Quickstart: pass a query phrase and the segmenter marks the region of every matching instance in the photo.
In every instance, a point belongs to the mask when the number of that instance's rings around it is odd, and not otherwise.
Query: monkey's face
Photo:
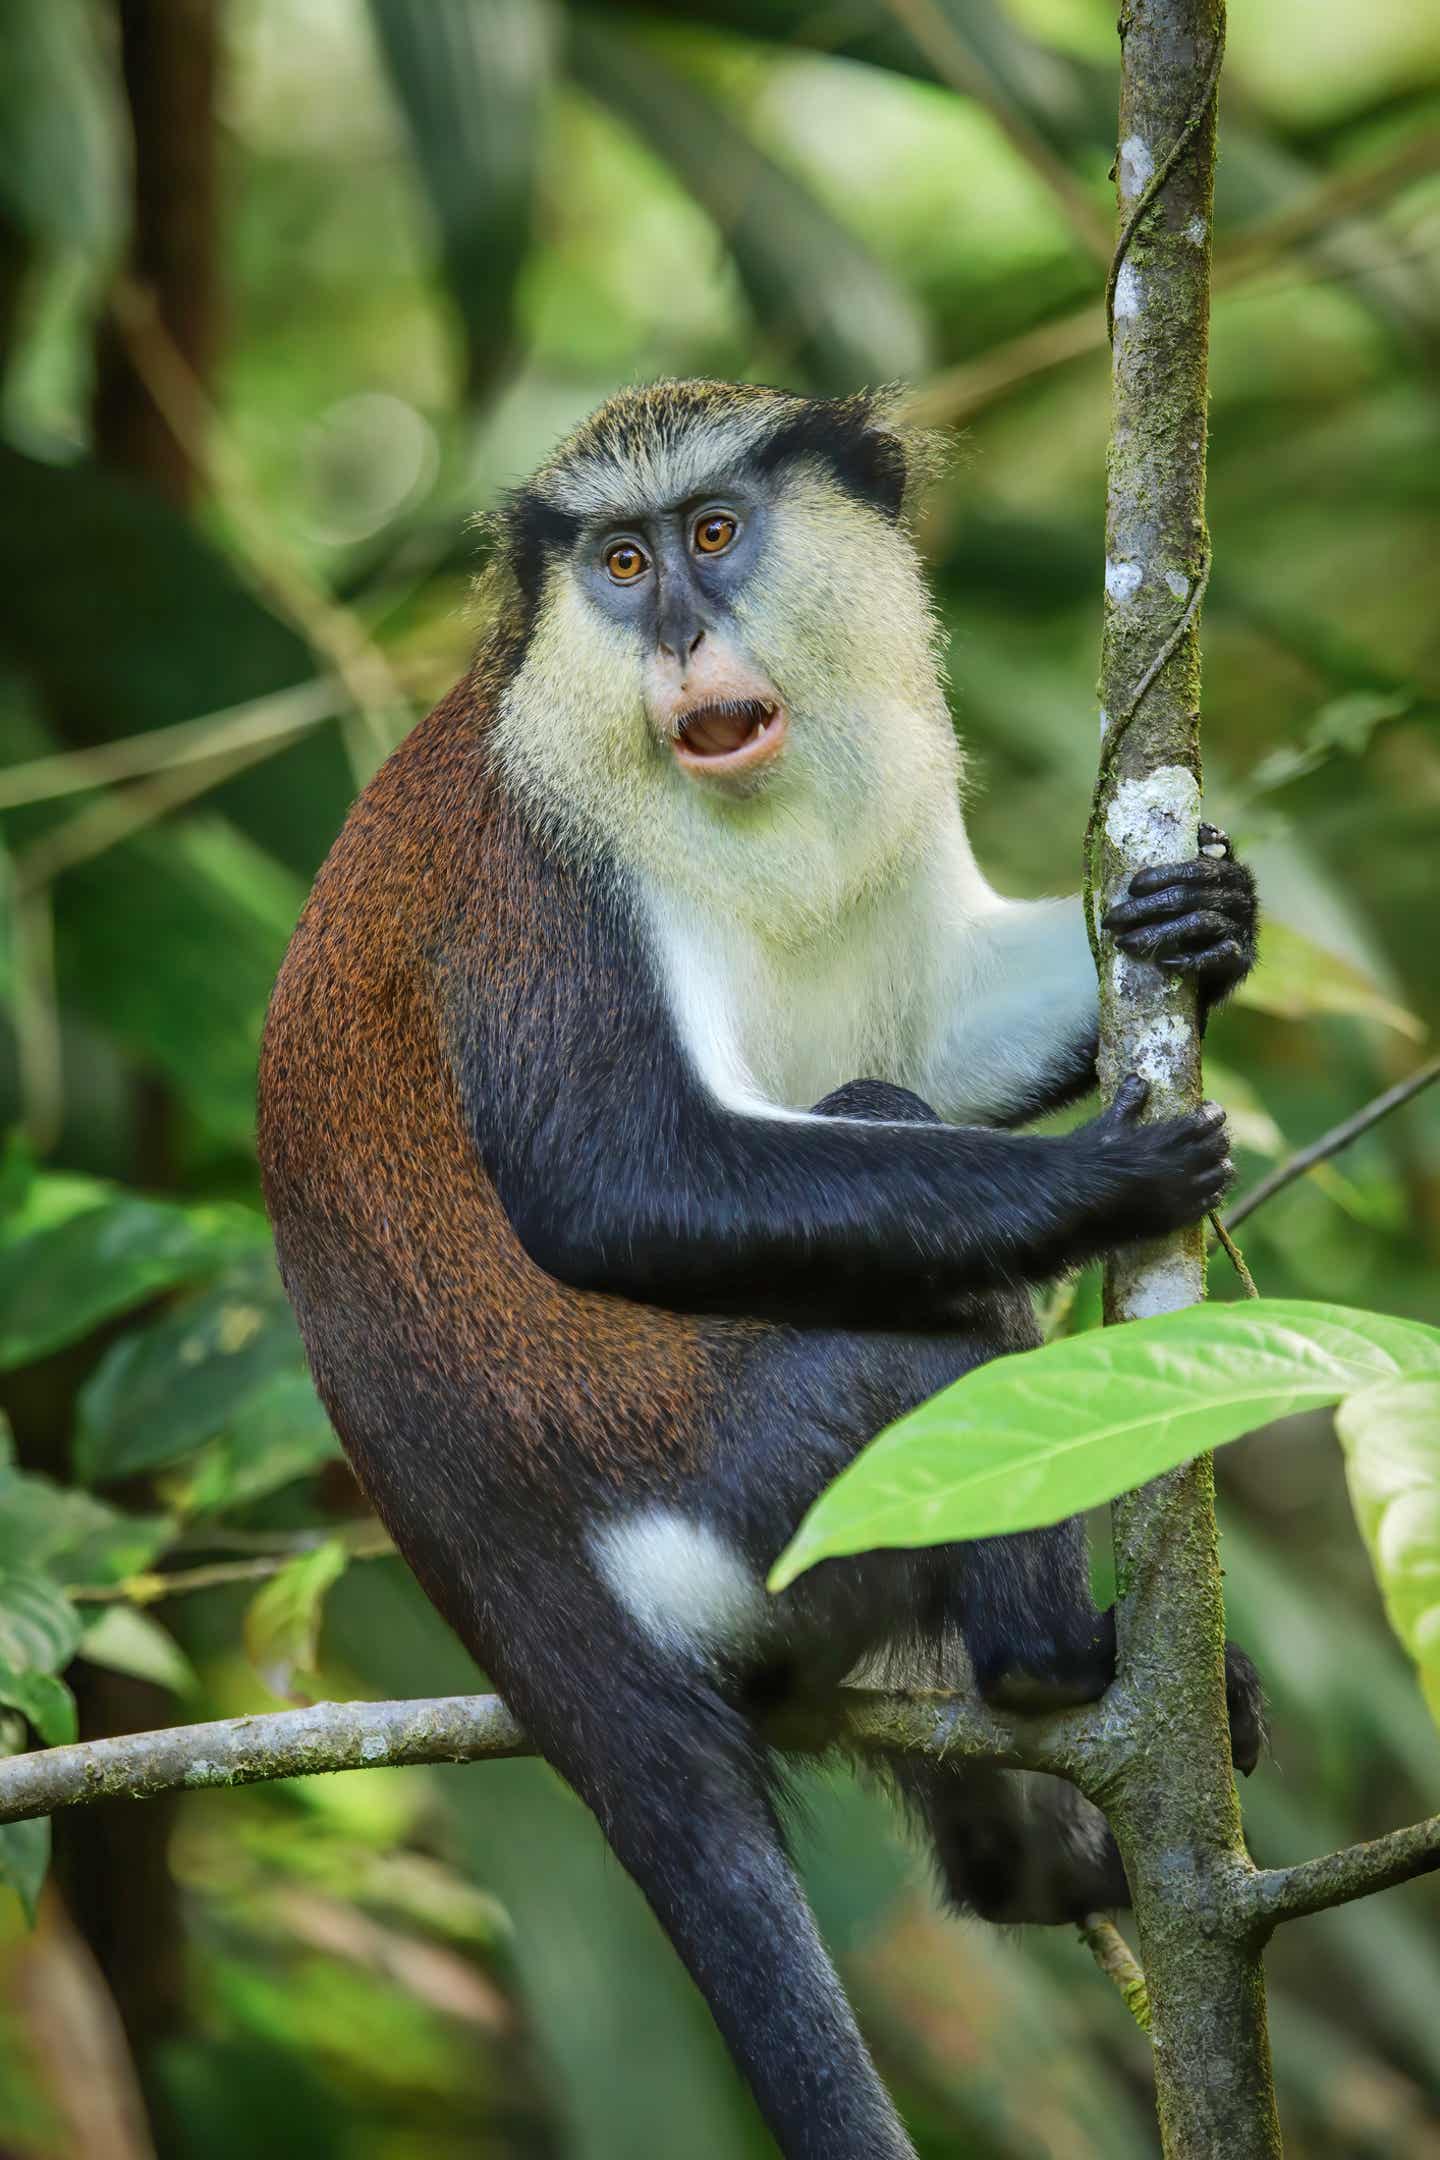
[[[778,449],[776,410],[810,416],[830,409],[772,396],[757,409],[748,392],[728,390],[701,413],[634,415],[652,393],[632,394],[603,451],[570,449],[536,485],[545,536],[537,548],[529,642],[503,703],[498,743],[510,771],[541,810],[583,837],[587,831],[652,880],[719,904],[775,937],[804,936],[920,850],[955,797],[956,749],[941,687],[931,607],[915,554],[895,515],[899,496],[885,500],[806,441]],[[698,386],[667,386],[672,400]]]
[[[733,473],[701,496],[670,506],[655,506],[618,522],[600,518],[572,554],[573,571],[595,610],[627,634],[640,665],[642,709],[661,749],[693,782],[741,794],[762,785],[787,744],[789,714],[779,688],[748,652],[735,612],[751,580],[763,573],[767,530],[775,516],[775,504],[746,477]]]

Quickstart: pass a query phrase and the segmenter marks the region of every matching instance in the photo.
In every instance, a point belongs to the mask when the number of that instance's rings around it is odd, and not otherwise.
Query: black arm
[[[686,1058],[645,948],[622,902],[590,886],[544,909],[547,934],[520,942],[526,965],[495,968],[484,952],[449,980],[454,1066],[480,1155],[519,1238],[538,1265],[570,1284],[691,1310],[792,1311],[798,1304],[852,1308],[858,1293],[925,1296],[1045,1277],[1113,1245],[1196,1220],[1220,1195],[1229,1173],[1218,1112],[1149,1127],[1138,1122],[1145,1091],[1137,1081],[1106,1116],[1058,1140],[988,1130],[785,1115],[747,1115],[716,1100]]]

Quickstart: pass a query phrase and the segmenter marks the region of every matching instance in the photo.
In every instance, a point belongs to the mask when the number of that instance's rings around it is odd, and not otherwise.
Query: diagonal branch
[[[1225,1228],[1232,1231],[1269,1199],[1322,1162],[1334,1156],[1384,1118],[1440,1078],[1440,1057],[1435,1057],[1261,1178],[1229,1211],[1225,1219]]]

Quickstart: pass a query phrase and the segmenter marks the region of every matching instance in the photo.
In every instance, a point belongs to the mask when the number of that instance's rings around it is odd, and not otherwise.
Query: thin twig
[[[44,891],[60,874],[103,853],[250,766],[268,759],[280,745],[272,738],[215,755],[202,765],[180,765],[122,790],[107,792],[77,813],[51,828],[14,859],[17,892],[25,898]]]
[[[1340,1152],[1361,1135],[1440,1078],[1440,1056],[1437,1056],[1343,1121],[1260,1179],[1227,1213],[1224,1227],[1231,1231],[1276,1194],[1322,1162]]]
[[[282,1572],[320,1540],[312,1539],[285,1549],[249,1558],[204,1563],[188,1569],[147,1572],[130,1576],[115,1584],[71,1586],[67,1593],[76,1603],[129,1603],[143,1607],[172,1597],[248,1581],[264,1581]],[[379,1523],[367,1523],[345,1539],[349,1561],[391,1557],[397,1548]]]
[[[1228,1257],[1241,1283],[1243,1294],[1248,1298],[1257,1298],[1260,1294],[1242,1251],[1217,1213],[1210,1212],[1208,1219],[1217,1241]]]
[[[1243,1885],[1243,1904],[1255,1921],[1266,1926],[1305,1916],[1362,1898],[1440,1869],[1440,1818],[1439,1814],[1428,1820],[1284,1869],[1256,1871]]]
[[[1216,264],[1217,277],[1240,278],[1324,232],[1327,227],[1345,222],[1412,182],[1424,178],[1440,167],[1440,135],[1424,128],[1387,155],[1337,172],[1294,202],[1227,235]],[[1384,261],[1374,267],[1389,267]]]
[[[1078,1932],[1102,1973],[1115,1985],[1139,2028],[1148,2036],[1152,2027],[1147,1986],[1143,1970],[1115,1923],[1104,1913],[1089,1913],[1080,1924]]]
[[[112,785],[191,763],[202,763],[263,741],[282,749],[290,738],[336,716],[345,695],[335,679],[320,678],[216,712],[87,748],[51,754],[0,770],[0,811]]]
[[[937,374],[910,394],[903,406],[905,417],[922,426],[959,426],[1011,389],[1064,363],[1103,349],[1104,337],[1100,318],[1091,301],[1079,310],[1047,320],[971,359]]]

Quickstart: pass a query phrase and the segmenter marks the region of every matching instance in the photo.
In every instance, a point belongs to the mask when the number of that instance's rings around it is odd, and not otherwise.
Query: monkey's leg
[[[913,2149],[872,2064],[785,1849],[767,1782],[764,1754],[750,1726],[694,1663],[664,1659],[599,1608],[577,1625],[573,1582],[551,1608],[570,1613],[564,1646],[508,1644],[502,1691],[543,1752],[597,1815],[612,1849],[641,1888],[696,1983],[786,2160],[914,2160]]]
[[[1088,1546],[1082,1519],[1073,1518],[1049,1528],[977,1541],[954,1550],[954,1581],[946,1589],[947,1614],[959,1622],[978,1692],[988,1701],[1009,1709],[1053,1709],[1098,1699],[1114,1676],[1116,1648],[1113,1613],[1097,1611],[1091,1591]]]
[[[958,1908],[999,1924],[1060,1925],[1078,1920],[1088,1911],[1128,1906],[1130,1897],[1118,1852],[1101,1812],[1062,1779],[977,1764],[948,1769],[933,1765],[906,1766],[901,1787],[920,1811],[929,1831],[946,1894]]]
[[[1084,1525],[1077,1519],[1050,1528],[972,1543],[947,1556],[944,1621],[962,1632],[977,1686],[986,1698],[1012,1708],[1051,1707],[1097,1699],[1113,1677],[1115,1652],[1113,1619],[1093,1606]],[[930,1106],[905,1088],[862,1078],[840,1087],[815,1106],[816,1115],[922,1124],[939,1122]],[[996,1327],[991,1355],[1040,1340],[1027,1314],[1019,1336]]]
[[[947,1895],[960,1908],[1001,1924],[1064,1924],[1092,1910],[1129,1904],[1129,1893],[1117,1850],[1101,1812],[1064,1780],[977,1764],[951,1766],[903,1764],[899,1783],[926,1821]],[[1050,1707],[1097,1698],[1114,1674],[1114,1617],[1093,1607],[1084,1523],[1076,1518],[1045,1530],[944,1549],[935,1555],[940,1571],[932,1622],[943,1642],[962,1636],[978,1688],[989,1699],[1015,1708]]]

